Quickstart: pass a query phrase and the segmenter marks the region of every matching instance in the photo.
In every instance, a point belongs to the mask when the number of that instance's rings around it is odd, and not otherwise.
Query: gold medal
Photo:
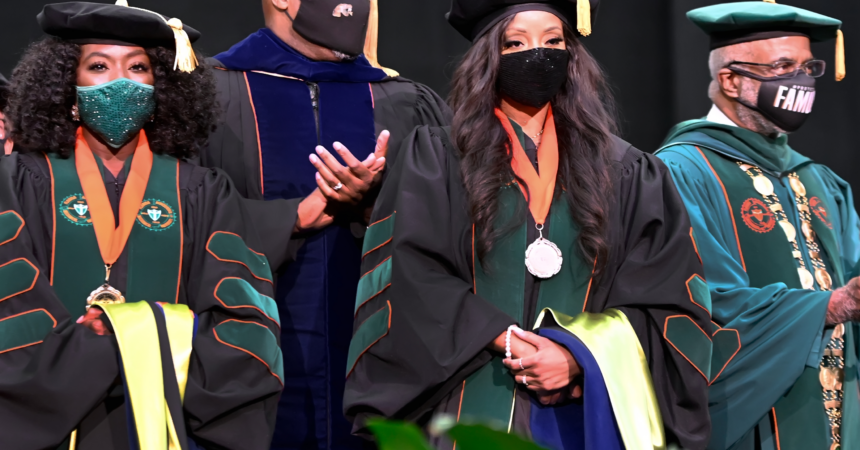
[[[774,194],[774,187],[772,183],[766,176],[762,175],[756,175],[753,179],[754,186],[757,192],[766,197]]]
[[[811,241],[815,239],[816,235],[814,230],[809,222],[804,221],[801,227],[803,234],[807,240]]]
[[[833,367],[821,367],[819,377],[822,387],[826,390],[841,390],[843,386],[843,378],[844,374],[843,371]]]
[[[819,374],[819,379],[822,387],[826,390],[835,390],[837,382],[836,374],[828,368],[821,368]]]
[[[802,288],[805,289],[812,289],[814,285],[814,279],[812,274],[805,268],[799,268],[798,271],[799,276]]]
[[[806,196],[806,191],[805,187],[801,181],[796,177],[791,176],[789,179],[790,185],[793,191],[799,196]]]
[[[824,269],[819,268],[815,270],[815,278],[822,290],[829,291],[832,287],[832,279],[828,272]]]
[[[104,284],[94,291],[88,296],[86,309],[89,310],[90,307],[94,305],[117,304],[125,303],[125,299],[120,291],[110,286],[109,281],[112,265],[105,265],[106,271],[106,275]]]
[[[779,223],[783,229],[789,242],[795,241],[797,235],[795,227],[791,223],[786,220],[780,220]]]
[[[87,300],[87,310],[94,305],[117,304],[125,303],[125,299],[121,292],[106,283],[91,293]]]
[[[825,406],[825,409],[840,409],[842,405],[842,402],[837,400],[829,400],[824,402]]]
[[[832,333],[832,339],[840,339],[844,336],[845,330],[845,325],[843,324],[839,324],[834,327],[833,335]]]

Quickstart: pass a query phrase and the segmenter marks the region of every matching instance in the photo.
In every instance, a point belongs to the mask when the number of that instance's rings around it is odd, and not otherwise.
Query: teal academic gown
[[[797,172],[805,186],[813,213],[812,222],[835,290],[857,275],[860,256],[860,225],[849,185],[827,168],[790,149],[785,135],[774,140],[742,128],[697,119],[676,125],[657,154],[669,168],[690,215],[712,299],[715,332],[709,404],[714,427],[709,449],[755,449],[794,450],[829,449],[831,445],[818,371],[824,349],[831,337],[832,327],[825,327],[825,317],[831,292],[822,292],[816,282],[813,290],[802,290],[789,243],[781,227],[744,217],[744,198],[762,198],[754,189],[751,178],[737,166],[738,161],[758,166],[773,183],[777,197],[797,230],[802,228],[788,174]],[[857,369],[858,325],[847,323],[842,434],[842,449],[860,449],[860,403],[857,390]],[[812,267],[803,235],[798,230],[797,237],[807,268]]]

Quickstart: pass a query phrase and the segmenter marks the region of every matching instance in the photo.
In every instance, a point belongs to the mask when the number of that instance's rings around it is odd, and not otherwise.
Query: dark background
[[[707,37],[685,19],[685,11],[716,2],[701,0],[605,0],[594,26],[594,35],[583,39],[608,74],[621,107],[623,138],[643,150],[655,151],[670,127],[679,121],[704,116],[711,105],[706,93],[709,81]],[[860,128],[860,50],[860,11],[860,1],[791,0],[782,2],[840,19],[845,30],[848,78],[837,84],[833,78],[834,42],[813,44],[814,55],[828,62],[828,73],[819,79],[815,110],[805,127],[791,137],[791,146],[815,160],[828,165],[853,185],[860,183],[860,156],[854,132]],[[444,19],[451,0],[380,0],[380,62],[405,76],[426,84],[443,96],[447,95],[450,75],[469,43],[450,28]],[[129,0],[131,5],[178,17],[204,33],[196,48],[211,56],[226,49],[263,25],[260,0]],[[34,19],[44,3],[40,0],[0,0],[0,71],[8,76],[27,43],[42,36]]]

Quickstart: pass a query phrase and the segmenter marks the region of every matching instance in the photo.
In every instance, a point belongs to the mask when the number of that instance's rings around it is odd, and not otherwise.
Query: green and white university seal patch
[[[59,206],[59,212],[63,217],[74,225],[83,226],[92,226],[92,220],[88,206],[84,196],[80,193],[71,195],[63,199]]]
[[[142,203],[137,218],[137,223],[146,230],[158,232],[166,230],[170,228],[176,223],[177,217],[174,208],[164,201],[155,199],[145,199]]]

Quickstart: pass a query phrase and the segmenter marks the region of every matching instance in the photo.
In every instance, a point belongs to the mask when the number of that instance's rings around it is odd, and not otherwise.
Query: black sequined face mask
[[[498,88],[502,94],[519,103],[533,107],[541,107],[549,103],[566,81],[568,73],[569,54],[568,50],[544,48],[535,49],[501,55],[498,82]]]

